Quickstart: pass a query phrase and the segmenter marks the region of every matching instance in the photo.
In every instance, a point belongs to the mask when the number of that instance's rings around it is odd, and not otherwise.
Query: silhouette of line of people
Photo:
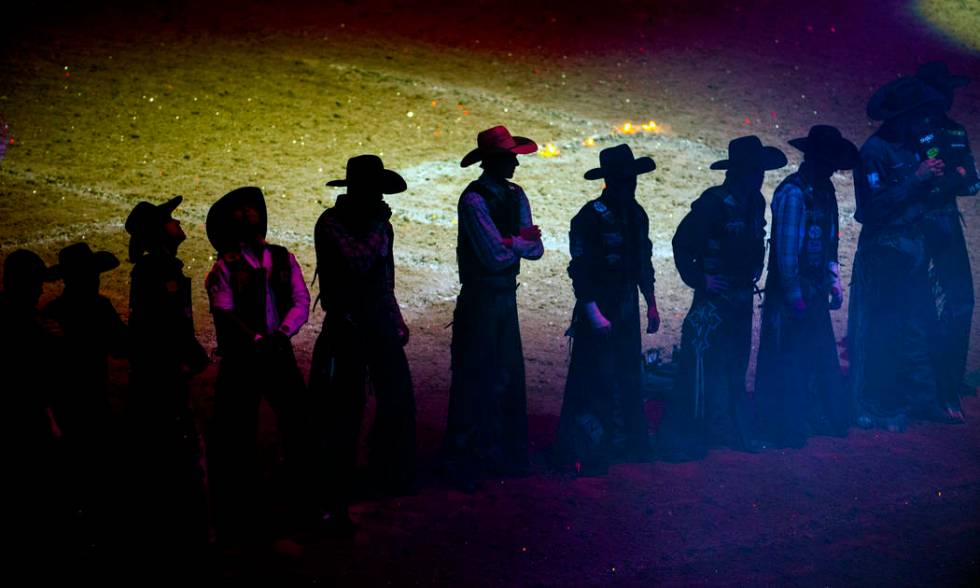
[[[211,421],[202,440],[191,408],[189,381],[211,362],[195,335],[190,282],[177,252],[186,236],[174,215],[182,197],[159,204],[139,201],[126,220],[132,269],[128,326],[100,291],[100,275],[120,266],[114,254],[78,242],[63,248],[52,268],[31,251],[17,250],[5,257],[0,309],[3,374],[15,386],[10,432],[16,443],[15,467],[24,474],[13,509],[23,527],[23,546],[68,553],[80,545],[125,547],[135,537],[141,563],[202,562],[212,538],[229,553],[329,530],[346,535],[357,529],[347,510],[357,495],[354,481],[368,388],[377,403],[368,456],[371,485],[383,496],[411,494],[416,488],[415,397],[405,347],[411,335],[395,295],[394,232],[386,196],[406,191],[405,179],[372,154],[349,158],[345,176],[326,185],[347,189],[316,221],[314,235],[323,325],[314,347],[309,386],[298,368],[292,339],[309,319],[311,295],[294,253],[266,240],[269,218],[260,188],[238,187],[214,202],[207,215],[206,234],[218,257],[205,279],[220,357]],[[715,446],[756,453],[768,447],[802,447],[811,435],[846,436],[852,424],[902,432],[910,419],[962,423],[960,404],[973,305],[972,276],[955,198],[977,195],[980,183],[965,129],[948,117],[954,90],[967,82],[936,61],[879,88],[868,105],[868,116],[882,124],[860,149],[832,126],[818,125],[788,143],[803,153],[803,163],[774,190],[767,257],[764,175],[787,166],[785,153],[751,135],[731,140],[726,158],[710,166],[726,175],[696,199],[672,236],[674,263],[694,298],[682,326],[677,378],[652,444],[643,405],[640,296],[645,301],[647,334],[660,329],[648,215],[636,199],[639,177],[656,171],[656,162],[623,144],[604,149],[584,180],[604,182],[598,196],[586,203],[570,222],[568,271],[576,299],[570,326],[571,356],[557,436],[548,458],[553,469],[597,476],[619,461],[698,460]],[[460,164],[483,169],[459,197],[457,257],[461,287],[453,314],[448,418],[442,451],[447,480],[462,491],[475,492],[486,478],[529,473],[527,400],[516,291],[522,260],[538,260],[545,252],[525,189],[512,181],[521,156],[537,151],[535,142],[498,126],[483,131]],[[858,222],[862,224],[851,284],[847,348],[851,366],[848,380],[841,371],[830,313],[843,307],[845,295],[838,254],[840,227],[834,174],[854,169]],[[108,398],[108,357],[129,358],[130,392],[124,427],[115,424]],[[262,401],[275,413],[281,443],[272,479],[261,462],[257,436]],[[763,295],[758,371],[752,397],[746,389],[755,295]],[[38,310],[44,282],[63,280],[62,294]]]

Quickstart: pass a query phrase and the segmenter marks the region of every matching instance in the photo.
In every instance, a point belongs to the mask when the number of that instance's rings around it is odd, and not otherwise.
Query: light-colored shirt
[[[266,324],[269,333],[282,329],[291,338],[308,321],[311,297],[300,268],[294,256],[291,252],[289,256],[292,296],[292,305],[283,318],[279,316],[275,298],[268,279],[266,281]],[[223,258],[218,258],[211,271],[216,278],[209,280],[208,291],[212,308],[233,312],[235,310],[232,287],[230,281],[230,270]],[[271,253],[268,247],[263,247],[260,260],[249,248],[243,247],[241,251],[242,257],[252,268],[265,268],[267,276],[271,275],[273,262]]]

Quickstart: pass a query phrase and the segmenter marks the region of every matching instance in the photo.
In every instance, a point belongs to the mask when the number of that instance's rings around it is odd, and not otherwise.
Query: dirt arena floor
[[[545,257],[523,266],[518,293],[526,357],[532,442],[539,451],[553,439],[568,361],[564,332],[574,300],[566,271],[568,220],[602,188],[581,175],[597,163],[599,149],[623,142],[658,162],[658,170],[639,179],[638,198],[650,215],[662,329],[643,344],[671,351],[692,296],[673,267],[669,238],[695,196],[724,177],[708,169],[735,136],[754,133],[788,153],[790,167],[767,175],[766,197],[800,158],[787,142],[817,123],[834,124],[859,145],[873,130],[864,107],[874,88],[925,61],[944,58],[952,70],[980,79],[980,52],[945,36],[910,1],[830,1],[809,4],[759,0],[736,3],[612,1],[599,3],[535,2],[457,3],[384,1],[368,3],[263,2],[221,3],[160,2],[138,9],[119,3],[95,10],[38,11],[6,27],[0,45],[0,113],[10,129],[0,166],[0,257],[26,246],[53,264],[60,248],[79,239],[126,258],[125,216],[136,202],[184,195],[178,215],[189,237],[180,252],[195,283],[194,308],[199,338],[210,348],[215,342],[203,282],[213,256],[202,226],[210,202],[239,185],[260,185],[268,197],[270,240],[290,247],[310,280],[314,267],[312,225],[338,192],[323,184],[342,176],[348,156],[375,152],[408,180],[408,192],[390,197],[396,235],[397,293],[413,335],[408,351],[416,387],[423,484],[418,496],[356,506],[360,531],[352,542],[322,541],[294,560],[255,563],[258,571],[304,583],[483,586],[687,585],[957,585],[980,573],[980,400],[966,399],[967,426],[914,426],[904,435],[854,430],[847,439],[814,438],[803,450],[746,455],[722,451],[693,464],[626,464],[602,478],[567,479],[538,468],[529,479],[498,481],[471,497],[451,491],[431,473],[446,417],[449,329],[457,289],[455,205],[460,191],[478,171],[458,167],[480,130],[500,123],[560,152],[555,157],[523,156],[515,180],[525,187],[544,235]],[[842,226],[841,263],[847,282],[857,236],[851,175],[836,175]],[[980,152],[980,81],[958,92],[952,115],[973,134],[973,152]],[[103,276],[103,290],[126,316],[130,265]],[[305,370],[324,314],[317,309],[293,343]],[[979,202],[965,199],[960,203],[973,260],[980,240]],[[214,365],[194,383],[203,423],[216,370]],[[125,363],[113,368],[118,404],[125,404]],[[980,369],[980,330],[974,329],[969,370]],[[846,323],[846,307],[833,319],[840,337]]]

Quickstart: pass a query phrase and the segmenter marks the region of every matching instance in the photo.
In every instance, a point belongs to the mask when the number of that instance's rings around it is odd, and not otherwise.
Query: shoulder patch
[[[869,186],[873,189],[878,188],[880,183],[880,178],[878,172],[872,172],[867,175],[867,179]]]
[[[598,200],[593,202],[593,208],[600,214],[607,212],[609,208],[605,204]]]

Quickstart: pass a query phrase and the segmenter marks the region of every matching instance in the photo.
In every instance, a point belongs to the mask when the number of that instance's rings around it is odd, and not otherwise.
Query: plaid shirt
[[[804,177],[800,175],[806,194],[795,182],[784,182],[777,190],[772,199],[773,232],[771,236],[778,254],[776,261],[779,267],[782,288],[788,302],[792,303],[802,298],[799,270],[799,259],[804,242],[806,227],[806,202],[808,196],[812,196],[814,188],[807,183]],[[837,253],[835,246],[827,269],[837,275]],[[836,198],[830,183],[830,194],[825,194],[821,197]],[[832,233],[837,234],[837,219],[833,219],[834,228]]]

